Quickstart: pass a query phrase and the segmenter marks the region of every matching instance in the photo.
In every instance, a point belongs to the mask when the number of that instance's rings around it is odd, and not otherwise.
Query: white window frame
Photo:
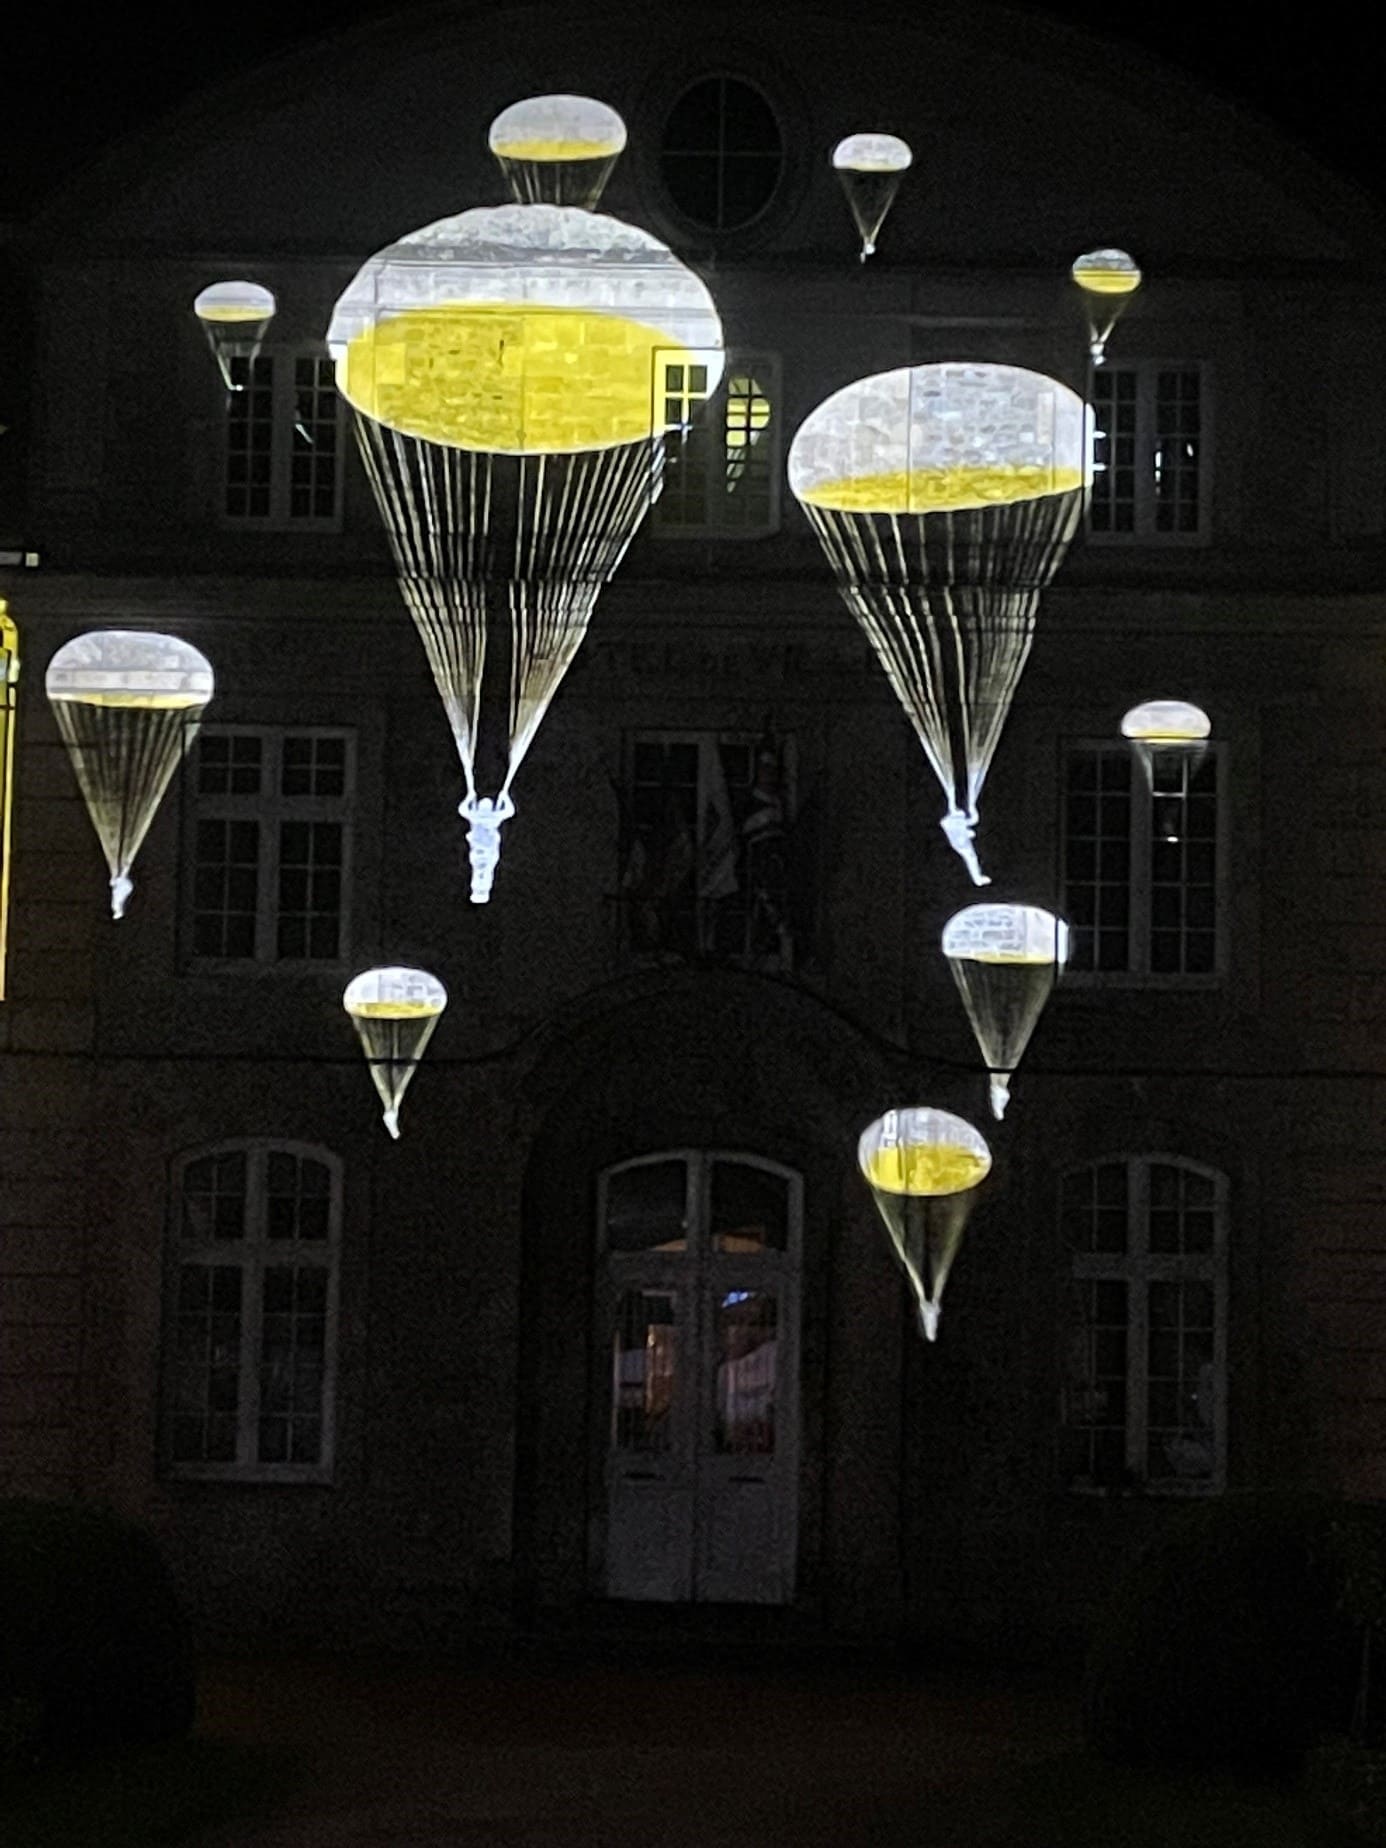
[[[1125,1253],[1080,1252],[1064,1245],[1071,1282],[1122,1281],[1128,1289],[1125,1455],[1127,1472],[1143,1494],[1162,1497],[1204,1497],[1224,1493],[1227,1485],[1228,1409],[1228,1177],[1222,1171],[1190,1158],[1163,1152],[1114,1154],[1070,1167],[1061,1178],[1061,1189],[1070,1178],[1096,1168],[1123,1163],[1127,1172],[1127,1249]],[[1163,1478],[1152,1481],[1146,1477],[1148,1385],[1149,1286],[1157,1281],[1207,1281],[1212,1285],[1214,1302],[1213,1403],[1213,1467],[1210,1475],[1199,1479]],[[1149,1252],[1150,1172],[1157,1166],[1175,1167],[1211,1180],[1214,1190],[1214,1244],[1210,1254],[1158,1254]],[[1106,1485],[1069,1480],[1062,1486],[1075,1495],[1109,1493]],[[1062,1427],[1081,1429],[1081,1424],[1067,1425],[1062,1387],[1058,1421]],[[1065,1337],[1071,1331],[1066,1317],[1062,1324]]]
[[[343,726],[227,724],[201,726],[184,786],[186,814],[182,916],[185,966],[194,971],[243,972],[254,970],[342,970],[351,960],[351,904],[357,749],[355,731]],[[341,826],[342,854],[338,953],[335,958],[279,958],[277,951],[281,825],[286,822],[335,822]],[[252,821],[258,825],[258,878],[254,954],[247,957],[198,956],[194,947],[195,893],[198,823],[203,820]],[[286,795],[282,793],[283,744],[290,737],[341,738],[345,743],[343,792],[340,796]],[[200,792],[198,748],[205,737],[257,737],[262,741],[261,790],[256,795]]]
[[[1135,524],[1130,532],[1098,530],[1092,525],[1091,508],[1085,526],[1087,543],[1095,546],[1181,548],[1207,546],[1212,538],[1212,486],[1215,457],[1212,369],[1206,361],[1192,359],[1152,358],[1135,360],[1109,360],[1095,372],[1097,376],[1133,373],[1137,376],[1136,475]],[[1199,375],[1198,525],[1194,532],[1172,532],[1156,530],[1154,493],[1156,462],[1155,410],[1158,374],[1163,371],[1189,371]],[[1094,421],[1091,440],[1095,468],[1096,425]],[[1088,416],[1097,418],[1095,400]]]
[[[294,515],[291,511],[292,475],[292,436],[297,416],[295,371],[298,360],[312,360],[330,369],[331,363],[321,345],[283,346],[262,345],[255,361],[272,365],[271,433],[269,511],[263,514],[230,512],[228,505],[230,448],[229,441],[233,415],[242,394],[226,392],[217,483],[219,524],[229,531],[337,533],[341,531],[347,430],[343,399],[333,386],[331,399],[335,422],[335,456],[333,504],[331,515]]]
[[[341,1159],[322,1146],[275,1138],[253,1138],[220,1142],[181,1153],[174,1162],[164,1295],[160,1457],[162,1472],[171,1479],[280,1483],[330,1483],[334,1475],[343,1174]],[[241,1269],[242,1275],[237,1459],[233,1462],[174,1461],[172,1447],[179,1277],[186,1263]],[[328,1272],[324,1332],[321,1454],[318,1463],[261,1462],[257,1457],[260,1398],[260,1352],[263,1323],[265,1269],[276,1261],[290,1261],[301,1269],[317,1265]],[[183,1235],[184,1184],[187,1171],[201,1159],[243,1153],[248,1167],[244,1237],[238,1240],[191,1239]],[[271,1241],[267,1235],[268,1157],[276,1152],[319,1163],[329,1174],[328,1234],[323,1241]]]
[[[1069,965],[1064,974],[1064,986],[1212,989],[1226,980],[1229,944],[1228,908],[1229,756],[1226,745],[1219,741],[1208,745],[1206,760],[1214,763],[1216,779],[1216,816],[1213,968],[1205,972],[1153,971],[1151,967],[1151,862],[1153,798],[1140,764],[1132,756],[1130,795],[1131,801],[1130,872],[1128,878],[1128,963],[1124,969],[1079,969]],[[1070,738],[1060,742],[1057,890],[1065,907],[1068,887],[1068,759],[1076,752],[1115,753],[1132,750],[1130,745],[1107,738]]]
[[[762,523],[743,525],[716,515],[729,504],[734,490],[725,486],[715,498],[710,485],[705,497],[703,521],[664,521],[660,515],[666,499],[662,492],[651,510],[649,528],[654,538],[664,544],[693,539],[713,539],[735,543],[761,540],[780,531],[783,473],[781,364],[779,354],[762,351],[728,351],[721,380],[712,394],[695,399],[685,392],[684,398],[702,406],[698,421],[685,438],[678,424],[666,420],[666,399],[677,394],[666,390],[665,365],[697,363],[699,355],[682,350],[654,353],[655,375],[652,382],[657,423],[665,428],[666,466],[682,441],[714,443],[713,419],[725,453],[730,379],[749,376],[769,404],[770,416],[755,450],[765,445],[766,517]]]

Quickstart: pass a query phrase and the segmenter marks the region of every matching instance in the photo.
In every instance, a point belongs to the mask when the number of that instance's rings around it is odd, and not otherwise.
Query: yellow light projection
[[[903,175],[914,162],[911,148],[900,136],[879,132],[853,133],[838,143],[831,158],[862,241],[860,260],[864,263],[875,251],[877,237],[896,195]]]
[[[864,1131],[858,1144],[858,1161],[914,1295],[923,1335],[932,1342],[937,1336],[943,1290],[970,1215],[974,1190],[991,1169],[991,1153],[979,1132],[963,1118],[932,1107],[918,1106],[889,1110]]]
[[[392,1139],[399,1138],[399,1113],[402,1100],[448,1001],[444,984],[426,971],[400,966],[376,967],[353,978],[343,994],[343,1006],[355,1027],[383,1108],[383,1120]]]
[[[840,594],[867,634],[949,803],[941,827],[976,884],[987,884],[974,844],[980,795],[1032,642],[1040,593],[1053,576],[1080,521],[1087,480],[1084,402],[1064,384],[1016,366],[947,361],[874,375],[836,392],[808,416],[795,436],[788,459],[789,481],[834,571]]]
[[[1002,1119],[1009,1099],[1009,1084],[1069,954],[1069,925],[1041,907],[1019,904],[977,904],[961,910],[948,921],[942,934],[942,947],[990,1074],[990,1098],[994,1117]]]
[[[0,597],[0,1000],[6,995],[7,939],[14,747],[15,692],[20,666],[17,628],[9,615],[7,601]]]
[[[1106,345],[1117,321],[1131,297],[1141,285],[1141,270],[1127,253],[1119,249],[1103,248],[1079,256],[1072,265],[1070,275],[1082,292],[1088,316],[1090,356],[1095,366],[1104,363]]]
[[[594,210],[627,139],[625,124],[613,108],[592,98],[567,93],[526,98],[507,107],[493,120],[487,140],[517,203],[545,203]]]
[[[361,453],[391,539],[401,591],[425,646],[463,767],[473,903],[489,900],[499,857],[501,825],[514,813],[512,782],[587,628],[598,597],[658,492],[664,456],[663,398],[653,388],[669,364],[696,354],[711,394],[722,374],[722,335],[716,310],[703,284],[656,238],[608,217],[572,207],[538,204],[474,209],[410,233],[366,263],[336,305],[328,334],[340,392],[353,407]],[[508,711],[504,728],[483,695],[495,679],[496,642],[502,642]]]
[[[244,280],[233,280],[210,285],[203,289],[194,300],[193,310],[202,327],[227,389],[233,391],[243,390],[243,382],[235,377],[232,362],[241,358],[249,365],[258,353],[264,335],[277,309],[274,294],[262,285]]]
[[[180,760],[194,738],[215,685],[211,666],[198,650],[178,638],[148,631],[96,631],[70,640],[54,654],[46,672],[46,692],[109,868],[112,916],[120,919],[133,888],[130,869]]]

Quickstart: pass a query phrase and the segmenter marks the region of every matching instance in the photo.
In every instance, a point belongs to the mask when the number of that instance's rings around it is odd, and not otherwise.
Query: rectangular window
[[[0,999],[4,999],[6,987],[8,903],[14,742],[15,689],[19,668],[18,637],[16,627],[8,615],[6,601],[0,597]]]
[[[323,355],[262,351],[253,361],[239,356],[230,361],[232,377],[240,388],[226,394],[222,516],[227,524],[253,524],[274,528],[336,528],[340,521],[343,416],[330,359]]]
[[[624,787],[619,900],[627,945],[637,954],[731,961],[772,972],[787,972],[794,964],[797,891],[792,740],[766,733],[757,739],[708,733],[648,733],[629,739]]]
[[[182,1171],[176,1204],[166,1351],[164,1455],[170,1471],[176,1475],[322,1480],[330,1467],[340,1185],[336,1165],[296,1149],[249,1145],[189,1160]]]
[[[1212,978],[1220,972],[1221,757],[1215,746],[1201,755],[1155,750],[1147,765],[1125,744],[1072,746],[1065,754],[1062,829],[1062,906],[1072,929],[1070,971],[1077,974],[1182,979]]]
[[[194,810],[190,832],[185,929],[188,953],[195,962],[340,964],[348,955],[346,903],[354,758],[352,738],[346,732],[216,728],[202,730],[195,749],[191,782]]]
[[[1225,1479],[1226,1265],[1226,1180],[1222,1175],[1170,1157],[1109,1160],[1067,1174],[1061,1188],[1062,1231],[1072,1269],[1061,1443],[1063,1477],[1071,1487],[1086,1489],[1135,1485],[1172,1493],[1218,1489]]]
[[[775,532],[778,523],[779,437],[776,407],[779,401],[778,358],[767,354],[728,354],[721,382],[709,399],[709,366],[682,352],[676,357],[656,354],[655,399],[666,435],[663,486],[653,512],[653,531],[667,537],[690,536],[753,537]]]
[[[1209,537],[1208,403],[1203,370],[1197,365],[1146,361],[1127,365],[1104,364],[1093,373],[1093,482],[1089,512],[1089,532],[1095,540],[1161,543],[1197,543]]]

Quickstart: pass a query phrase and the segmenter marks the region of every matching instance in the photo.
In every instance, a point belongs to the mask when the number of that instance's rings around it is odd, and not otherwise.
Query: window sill
[[[166,1465],[162,1473],[164,1481],[171,1485],[188,1484],[223,1484],[238,1486],[333,1487],[333,1470],[322,1466],[176,1464]]]

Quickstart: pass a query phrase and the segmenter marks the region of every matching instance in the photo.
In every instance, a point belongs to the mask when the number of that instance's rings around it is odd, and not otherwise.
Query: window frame
[[[1192,1158],[1163,1151],[1113,1153],[1065,1168],[1059,1178],[1059,1236],[1066,1263],[1065,1289],[1089,1281],[1122,1281],[1128,1287],[1125,1451],[1126,1491],[1161,1498],[1204,1498],[1226,1493],[1228,1473],[1229,1178],[1224,1171]],[[1210,1476],[1202,1479],[1160,1478],[1152,1481],[1145,1475],[1150,1377],[1148,1347],[1150,1285],[1159,1281],[1209,1281],[1213,1294],[1213,1461]],[[1149,1248],[1151,1170],[1167,1167],[1199,1175],[1213,1184],[1213,1248],[1206,1254],[1152,1253]],[[1127,1172],[1127,1252],[1120,1253],[1081,1252],[1068,1243],[1063,1228],[1063,1192],[1071,1177],[1120,1162]],[[1060,1385],[1056,1442],[1056,1473],[1066,1494],[1101,1495],[1114,1492],[1109,1484],[1067,1478],[1062,1471],[1062,1443],[1065,1430],[1083,1429],[1066,1418],[1067,1379]],[[1072,1312],[1058,1320],[1064,1342],[1071,1336]],[[1140,1249],[1136,1248],[1135,1227],[1140,1227]]]
[[[215,1481],[260,1484],[331,1484],[335,1478],[336,1430],[344,1169],[341,1158],[325,1147],[292,1139],[258,1137],[224,1140],[178,1153],[171,1167],[161,1327],[158,1454],[159,1474],[171,1481]],[[183,1266],[190,1263],[240,1268],[243,1280],[239,1362],[240,1398],[237,1413],[237,1457],[234,1462],[177,1460],[172,1455],[179,1277]],[[259,1357],[264,1315],[264,1272],[279,1252],[299,1267],[317,1266],[327,1271],[323,1359],[321,1452],[318,1463],[264,1462],[257,1458],[261,1382]],[[245,1236],[242,1240],[185,1239],[182,1224],[186,1173],[200,1160],[241,1153],[247,1158]],[[320,1241],[270,1241],[266,1230],[269,1156],[280,1153],[316,1162],[329,1172],[327,1237]]]
[[[1131,371],[1137,375],[1137,429],[1136,522],[1129,532],[1096,529],[1092,522],[1092,495],[1084,521],[1085,544],[1101,547],[1201,548],[1212,542],[1212,485],[1215,462],[1215,408],[1213,368],[1205,359],[1162,357],[1108,360],[1093,370],[1092,378]],[[1156,379],[1161,371],[1196,372],[1199,382],[1198,525],[1194,532],[1160,532],[1154,525],[1154,416],[1157,391]],[[1095,472],[1097,411],[1094,392],[1088,415],[1092,420],[1089,442]]]
[[[663,207],[677,226],[701,240],[732,241],[761,230],[784,195],[790,152],[783,111],[765,84],[755,77],[720,63],[693,76],[685,76],[665,102],[651,152]],[[726,109],[725,88],[719,97],[718,147],[714,148],[668,148],[669,121],[691,92],[707,83],[736,84],[758,96],[775,125],[779,143],[775,156],[760,150],[727,148],[725,131]],[[775,180],[762,203],[751,216],[733,225],[710,223],[689,214],[668,183],[667,160],[713,159],[716,165],[719,217],[725,195],[725,168],[728,158],[776,159]]]
[[[302,972],[307,971],[341,972],[353,959],[351,944],[351,904],[358,761],[356,729],[337,725],[273,725],[224,722],[200,726],[185,781],[182,902],[179,906],[183,969],[190,973]],[[291,821],[339,823],[342,847],[338,953],[334,959],[277,956],[282,825]],[[198,824],[203,820],[254,821],[259,829],[254,954],[244,957],[199,955],[194,946]],[[285,796],[282,791],[283,745],[289,737],[340,738],[345,744],[343,792],[335,796]],[[199,787],[200,749],[206,737],[258,737],[263,743],[261,790],[255,795],[203,793]]]
[[[651,509],[648,529],[653,540],[662,545],[689,540],[716,540],[737,543],[753,542],[774,536],[781,530],[783,457],[781,430],[782,401],[781,356],[776,351],[731,349],[724,356],[722,376],[714,391],[696,402],[714,412],[725,459],[730,380],[734,377],[748,376],[768,403],[771,412],[760,442],[769,444],[766,454],[767,511],[764,522],[740,526],[725,519],[711,518],[683,523],[666,522],[660,517],[666,494],[662,491]],[[711,445],[713,434],[705,425],[691,436],[680,439],[679,428],[659,416],[669,395],[666,382],[657,376],[651,381],[657,416],[665,431],[666,456],[679,440],[705,440]],[[724,484],[715,506],[725,508],[733,493]],[[714,507],[710,484],[704,495],[704,515]],[[657,350],[654,361],[658,368],[668,363]]]
[[[344,400],[332,385],[335,443],[332,514],[296,516],[291,513],[293,432],[297,419],[297,362],[309,359],[330,370],[333,363],[320,342],[281,346],[265,342],[246,366],[268,363],[271,367],[270,463],[269,510],[265,514],[231,512],[228,506],[230,443],[233,414],[244,393],[227,391],[224,396],[217,480],[217,515],[219,527],[228,532],[304,533],[335,534],[342,530],[347,429]]]
[[[1129,753],[1132,759],[1131,790],[1130,870],[1128,874],[1128,965],[1120,970],[1081,969],[1069,964],[1063,974],[1064,987],[1205,990],[1221,986],[1228,977],[1230,931],[1228,918],[1229,816],[1229,752],[1224,739],[1209,741],[1205,757],[1215,768],[1216,836],[1214,846],[1214,956],[1211,970],[1190,972],[1160,971],[1150,969],[1152,880],[1150,866],[1152,794],[1130,743],[1110,738],[1072,737],[1059,740],[1058,795],[1058,861],[1055,886],[1063,915],[1068,916],[1068,763],[1073,752]],[[1137,882],[1138,846],[1143,873]]]

